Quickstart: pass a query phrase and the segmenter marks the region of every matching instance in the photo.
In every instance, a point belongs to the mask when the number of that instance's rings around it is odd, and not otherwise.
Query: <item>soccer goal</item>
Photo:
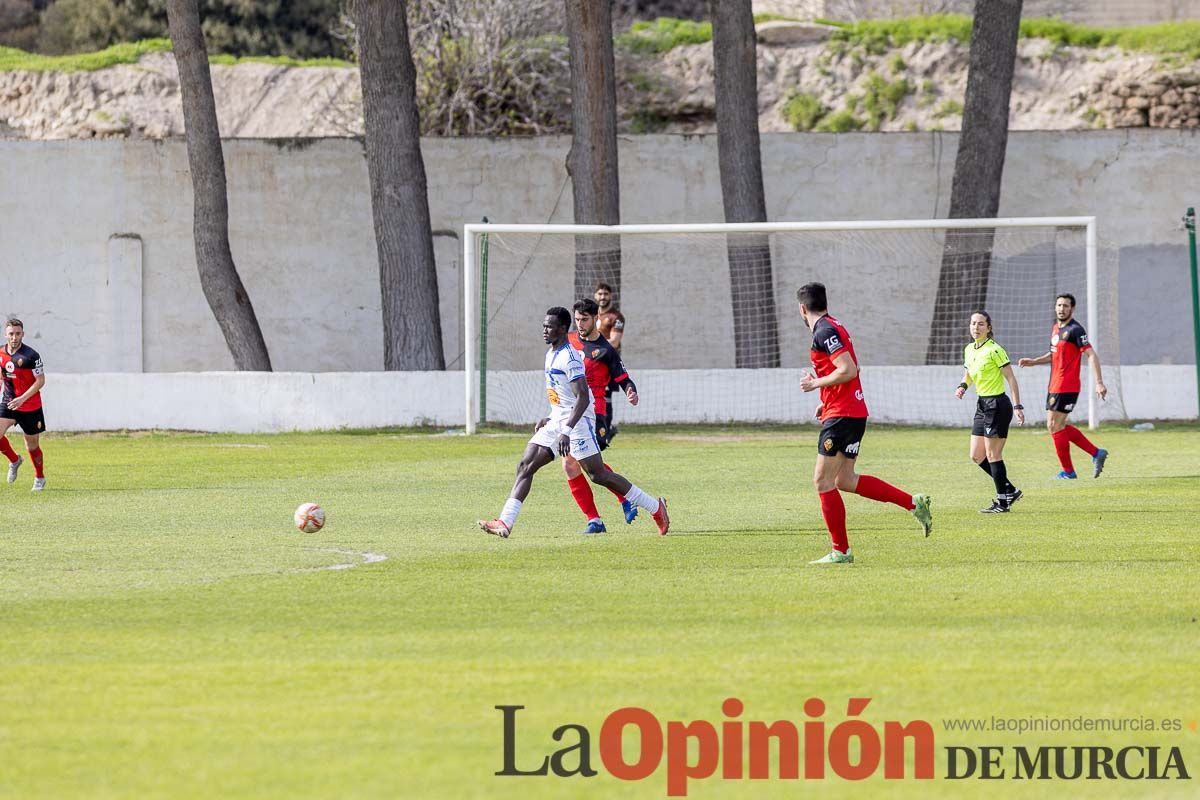
[[[971,312],[985,309],[993,319],[996,338],[1012,359],[1031,424],[1041,424],[1050,367],[1016,368],[1017,358],[1041,356],[1049,350],[1056,294],[1071,293],[1078,299],[1075,313],[1102,359],[1108,400],[1097,402],[1086,357],[1077,419],[1086,414],[1091,428],[1104,419],[1125,419],[1119,370],[1116,249],[1099,244],[1094,217],[720,224],[587,225],[469,224],[464,229],[465,392],[467,432],[482,423],[531,423],[544,414],[542,321],[548,307],[570,307],[602,282],[609,284],[626,321],[621,354],[641,393],[635,408],[619,394],[613,406],[617,423],[799,423],[813,420],[818,395],[801,393],[798,382],[808,366],[811,337],[797,313],[796,289],[812,280],[826,284],[831,312],[852,334],[871,418],[879,422],[968,427],[974,411],[973,395],[955,400]]]

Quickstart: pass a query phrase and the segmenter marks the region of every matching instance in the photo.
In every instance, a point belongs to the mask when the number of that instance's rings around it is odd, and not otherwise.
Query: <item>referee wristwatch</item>
[[[1014,410],[1024,410],[1024,406],[1023,405],[1018,403],[1013,406]]]

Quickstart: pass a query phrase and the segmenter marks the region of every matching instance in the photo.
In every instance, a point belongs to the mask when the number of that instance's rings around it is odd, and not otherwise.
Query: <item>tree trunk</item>
[[[970,44],[969,69],[962,128],[956,157],[949,216],[953,218],[991,218],[997,216],[1007,141],[1009,109],[1022,5],[1022,0],[977,0]],[[926,359],[927,364],[960,364],[968,314],[983,307],[986,302],[995,229],[946,232],[937,296]]]
[[[200,280],[207,301],[221,329],[238,370],[271,371],[271,365],[267,348],[250,299],[240,279],[231,253],[228,231],[228,209],[226,177],[207,54],[201,27],[197,0],[170,0],[167,5],[169,30],[178,67],[189,162],[194,195],[194,244]]]
[[[567,158],[567,168],[572,180],[575,223],[614,225],[620,223],[616,111],[615,69],[612,36],[611,3],[600,0],[565,0],[570,60],[572,104],[572,145]],[[575,297],[591,296],[597,283],[603,281],[613,286],[613,304],[619,305],[621,270],[620,236],[576,237]]]
[[[427,194],[427,181],[419,140],[419,118],[416,101],[416,73],[409,44],[405,0],[356,0],[355,9],[363,99],[365,142],[382,297],[385,370],[441,370],[445,368],[439,308],[439,296]]]
[[[712,21],[719,165],[725,222],[765,222],[767,218],[762,172],[758,116],[756,39],[750,0],[709,0]],[[726,236],[734,323],[735,366],[739,368],[767,368],[780,366],[778,327],[770,246],[768,235],[735,234]]]

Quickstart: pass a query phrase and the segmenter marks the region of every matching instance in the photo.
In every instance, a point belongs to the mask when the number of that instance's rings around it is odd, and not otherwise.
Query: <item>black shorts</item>
[[[1048,393],[1046,400],[1046,410],[1067,413],[1071,412],[1076,406],[1079,396],[1079,392],[1063,392],[1061,393]]]
[[[32,411],[10,410],[5,406],[0,405],[0,418],[15,420],[25,434],[32,435],[37,435],[45,432],[45,422],[42,408]]]
[[[972,435],[985,437],[1007,439],[1010,425],[1014,415],[1014,411],[1011,401],[1005,393],[997,396],[979,397],[972,430]]]
[[[818,441],[817,451],[819,455],[832,456],[842,452],[849,458],[853,459],[858,455],[862,439],[866,428],[867,418],[835,417],[824,420]]]

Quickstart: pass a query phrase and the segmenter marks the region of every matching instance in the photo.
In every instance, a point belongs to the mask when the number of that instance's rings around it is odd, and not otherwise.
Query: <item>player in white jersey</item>
[[[551,407],[549,416],[539,421],[517,468],[517,475],[509,498],[498,519],[477,521],[485,532],[504,538],[508,537],[531,487],[533,475],[542,467],[552,462],[557,455],[572,456],[587,473],[592,482],[622,495],[651,513],[662,535],[668,533],[669,521],[665,500],[647,494],[622,476],[605,468],[596,437],[594,403],[585,379],[582,353],[570,346],[567,336],[571,321],[570,312],[560,306],[548,309],[542,328],[544,340],[549,347],[545,360],[546,390]]]

